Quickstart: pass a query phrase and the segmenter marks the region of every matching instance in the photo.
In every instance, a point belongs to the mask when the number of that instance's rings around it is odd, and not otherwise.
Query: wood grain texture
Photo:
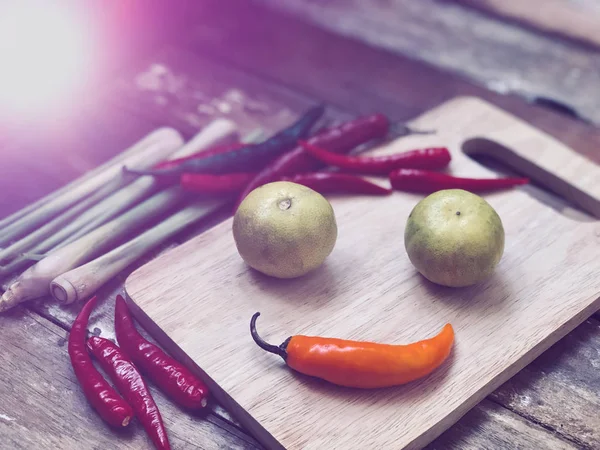
[[[136,66],[133,75],[123,76],[117,81],[115,89],[121,94],[113,98],[120,107],[129,109],[144,117],[170,124],[178,130],[198,129],[215,118],[222,117],[233,120],[240,129],[247,133],[260,128],[268,135],[290,123],[300,112],[320,101],[315,97],[307,96],[286,87],[198,56],[189,50],[166,47]],[[339,119],[348,115],[330,105],[324,119]]]
[[[416,2],[409,0],[379,0],[366,3],[360,0],[316,2],[261,0],[271,6],[288,11],[347,37],[360,39],[372,45],[405,55],[473,80],[480,85],[501,93],[512,93],[526,97],[540,96],[554,99],[577,110],[587,120],[600,123],[598,100],[593,93],[600,80],[600,56],[596,49],[583,47],[574,43],[555,39],[494,18],[451,1],[427,0]],[[533,2],[521,2],[529,4],[531,9],[537,9]]]
[[[493,449],[526,449],[581,450],[577,445],[555,434],[548,432],[540,426],[528,421],[497,404],[485,399],[469,412],[455,425],[440,436],[437,440],[426,446],[424,450],[470,450]]]
[[[415,273],[407,258],[397,258],[403,251],[401,240],[390,246],[390,236],[396,236],[419,196],[401,193],[385,199],[359,198],[332,198],[340,233],[336,247],[323,269],[300,280],[278,282],[254,274],[241,261],[234,246],[229,221],[159,257],[130,276],[125,289],[139,308],[140,319],[154,330],[163,345],[175,344],[224,390],[218,398],[226,407],[236,402],[286,448],[353,448],[380,447],[417,448],[430,442],[486,396],[600,307],[597,252],[600,245],[597,223],[577,222],[562,216],[521,191],[517,190],[485,196],[502,217],[508,238],[505,255],[493,278],[478,286],[461,290],[442,289],[426,282]],[[264,311],[260,327],[266,340],[278,341],[295,332],[388,342],[407,342],[431,336],[448,320],[454,325],[458,341],[450,363],[429,378],[400,389],[359,392],[335,388],[291,373],[272,355],[266,355],[249,339],[248,322],[254,311]],[[448,144],[453,152],[452,172],[461,175],[492,175],[489,171],[460,153],[462,141],[475,136],[491,137],[533,162],[541,150],[558,159],[572,152],[554,140],[480,100],[471,98],[454,100],[420,117],[413,125],[438,130],[437,136],[405,138],[380,151],[389,152],[422,146]],[[275,445],[241,410],[233,413],[267,445]],[[574,181],[584,171],[600,174],[599,167],[589,163],[560,174]],[[356,231],[375,227],[379,231],[357,240]],[[354,425],[342,433],[334,416]],[[510,331],[502,325],[518,321],[519,327]],[[197,292],[198,283],[212,288],[206,292]],[[302,414],[310,404],[310,418]],[[592,196],[600,198],[595,185]],[[368,257],[377,248],[377,258]],[[315,426],[313,418],[322,418]]]
[[[505,405],[525,418],[539,422],[574,441],[582,448],[600,448],[600,418],[598,412],[600,408],[600,396],[598,388],[600,384],[600,321],[591,318],[578,327],[577,333],[571,333],[561,340],[498,390],[491,395],[492,399]]]
[[[436,62],[429,65],[387,47],[383,48],[362,41],[367,39],[357,35],[352,39],[337,35],[331,28],[325,29],[308,22],[301,22],[296,17],[262,7],[260,2],[231,0],[227,4],[216,1],[203,1],[203,19],[194,31],[192,42],[197,50],[248,72],[260,75],[329,103],[357,113],[380,111],[399,121],[410,119],[428,109],[458,95],[475,95],[490,101],[553,136],[578,152],[587,155],[599,163],[600,130],[564,115],[538,106],[531,105],[514,95],[501,95],[467,81],[453,73],[441,70]],[[425,17],[436,14],[437,4],[432,5],[421,14]],[[588,91],[578,84],[580,92],[595,92],[597,86],[593,82]],[[567,59],[561,58],[554,67],[561,71]],[[472,40],[455,45],[461,49],[472,45]],[[336,16],[335,20],[350,16],[351,11],[345,11],[343,15]],[[403,27],[395,24],[394,30],[400,34]],[[441,39],[452,42],[452,35],[445,35]],[[408,45],[419,49],[418,42],[411,41]],[[468,67],[475,64],[471,59],[464,63]],[[585,65],[588,59],[583,57],[579,60]],[[563,92],[562,87],[556,86],[556,92]],[[417,6],[428,2],[412,2]],[[380,2],[370,2],[375,8]],[[437,23],[428,28],[437,29]],[[319,2],[325,6],[332,2]],[[555,71],[545,70],[550,75]]]
[[[114,449],[148,449],[153,445],[136,419],[127,430],[115,432],[106,425],[88,404],[73,373],[66,345],[67,336],[64,331],[46,320],[18,308],[0,317],[0,340],[3,344],[3,350],[0,354],[0,397],[2,401],[0,408],[0,432],[2,448],[31,450],[57,448]],[[150,388],[163,416],[174,449],[255,449],[254,441],[215,417],[206,418],[190,416],[175,406],[150,384]]]
[[[454,0],[487,12],[506,20],[510,20],[533,29],[571,39],[590,45],[600,46],[600,4],[595,0],[543,0],[543,2],[524,2],[517,0]]]

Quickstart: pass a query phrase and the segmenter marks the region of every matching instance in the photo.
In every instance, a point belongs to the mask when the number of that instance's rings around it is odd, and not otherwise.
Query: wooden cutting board
[[[269,448],[307,449],[386,449],[419,448],[433,440],[481,400],[600,307],[600,221],[574,212],[568,217],[533,196],[531,187],[483,195],[503,219],[506,236],[506,251],[493,277],[474,287],[454,289],[435,286],[416,273],[405,252],[403,240],[404,224],[412,208],[424,196],[399,192],[388,197],[330,196],[337,218],[339,233],[336,247],[321,269],[298,280],[274,280],[249,270],[236,251],[229,220],[161,256],[133,273],[125,284],[135,315],[157,340],[207,379],[217,399]],[[467,176],[497,176],[465,155],[462,151],[492,153],[525,171],[600,217],[600,168],[529,125],[476,98],[455,98],[413,121],[415,127],[438,130],[436,135],[403,137],[376,153],[391,153],[418,147],[448,145],[453,155],[450,173]],[[447,321],[455,327],[456,339],[452,355],[443,366],[427,378],[407,385],[379,390],[356,390],[339,387],[292,372],[277,356],[262,351],[252,340],[248,329],[252,314],[261,311],[257,326],[264,339],[277,345],[293,333],[392,343],[407,343],[435,335]]]
[[[460,2],[513,21],[519,22],[536,29],[551,33],[555,33],[569,38],[576,39],[595,46],[600,46],[600,9],[597,2],[593,0],[546,0],[542,2],[515,0],[458,0]]]

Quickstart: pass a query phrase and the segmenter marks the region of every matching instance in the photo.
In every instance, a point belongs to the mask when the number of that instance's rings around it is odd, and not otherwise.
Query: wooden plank
[[[530,28],[561,37],[575,40],[587,45],[600,46],[600,6],[596,0],[544,0],[543,4],[532,2],[525,2],[517,0],[454,0],[492,14],[506,20],[510,20]]]
[[[168,123],[178,130],[191,128],[195,130],[217,117],[224,117],[234,120],[243,133],[262,127],[267,134],[290,123],[302,111],[320,100],[257,77],[198,56],[191,52],[170,47],[166,47],[135,67],[133,74],[121,77],[117,82],[115,89],[119,93],[112,98],[123,108],[129,108],[141,116],[162,123]],[[326,112],[326,120],[340,119],[349,116],[333,105]]]
[[[261,0],[269,5],[284,9],[345,36],[359,39],[376,46],[420,60],[471,79],[483,86],[501,93],[509,92],[528,97],[540,96],[554,99],[577,110],[582,116],[596,124],[600,123],[600,111],[596,87],[600,81],[600,75],[597,69],[600,59],[596,49],[586,48],[574,43],[558,40],[494,18],[471,8],[467,8],[454,2],[395,0],[365,3],[358,0],[319,3],[290,0],[283,2],[275,0]]]
[[[582,450],[578,446],[556,434],[546,431],[542,427],[531,422],[497,404],[488,400],[484,400],[475,408],[467,413],[458,423],[443,434],[435,441],[428,445],[424,450],[470,450],[493,449],[527,449]]]
[[[401,193],[390,198],[348,197],[330,198],[340,228],[336,247],[323,268],[303,278],[283,283],[257,276],[243,264],[232,238],[230,220],[160,257],[132,274],[126,282],[126,291],[139,310],[140,321],[163,330],[154,336],[172,352],[183,352],[210,377],[219,400],[267,445],[272,436],[287,448],[351,448],[380,447],[417,448],[429,442],[482,399],[600,307],[600,281],[593,276],[598,269],[596,224],[572,222],[518,189],[484,196],[499,213],[506,230],[506,251],[493,277],[467,290],[442,289],[422,281],[407,258],[398,258],[404,247],[393,240],[399,218],[407,216],[421,196]],[[269,333],[294,333],[309,329],[311,334],[381,342],[413,342],[424,334],[432,336],[449,320],[456,330],[457,344],[452,363],[427,379],[399,389],[356,391],[341,390],[291,374],[277,360],[255,348],[247,330],[251,315],[258,310],[266,313],[263,333],[270,342]],[[548,183],[558,182],[549,173],[575,184],[586,179],[590,182],[583,187],[600,207],[600,186],[592,181],[600,178],[600,168],[533,128],[486,103],[473,99],[456,99],[418,118],[415,127],[439,129],[439,136],[404,138],[377,153],[392,153],[420,146],[448,145],[453,157],[451,173],[483,178],[492,174],[464,155],[459,144],[478,135],[498,141],[535,168],[519,166],[532,175],[544,167]],[[502,323],[515,323],[519,333],[507,333]],[[342,423],[355,423],[351,430],[336,434]],[[398,327],[402,316],[412,318],[408,324]],[[210,292],[198,292],[197,285],[210,286]],[[311,417],[302,414],[307,403],[311,405]],[[271,396],[263,395],[273,386],[279,387]],[[377,229],[377,233],[357,234],[367,229]],[[543,234],[534,224],[544,223]],[[489,151],[482,143],[477,148]]]
[[[0,340],[4,349],[0,354],[0,397],[3,403],[0,407],[0,432],[3,448],[22,449],[63,448],[146,449],[152,446],[138,420],[134,420],[129,429],[116,433],[104,423],[88,404],[73,373],[66,346],[66,336],[64,331],[46,320],[30,314],[19,307],[0,317]],[[187,414],[171,404],[158,390],[151,386],[152,393],[158,404],[174,448],[207,449],[249,449],[256,448],[252,440],[224,422],[220,422],[214,417],[208,419]]]
[[[491,398],[526,418],[536,421],[587,448],[600,448],[600,395],[599,391],[600,381],[600,322],[595,319],[590,319],[580,326],[577,331],[566,336],[521,372],[514,377],[494,393]]]
[[[349,39],[293,17],[262,7],[259,2],[232,0],[225,5],[221,2],[210,1],[204,2],[203,18],[194,31],[192,40],[197,50],[248,71],[265,77],[354,112],[381,110],[396,120],[406,120],[456,95],[477,95],[513,113],[586,155],[599,162],[600,130],[547,109],[528,104],[515,95],[501,95],[471,83],[447,71],[441,71],[399,53],[404,49],[381,48],[385,43],[369,45],[360,41],[369,38],[356,35],[354,39]],[[437,3],[426,2],[411,2],[414,8],[423,8],[415,25],[409,26],[425,33],[435,33],[438,23],[428,24],[423,22],[436,15]],[[583,78],[577,85],[576,94],[590,98],[594,97],[596,82],[586,83]],[[563,70],[570,56],[568,51],[547,73]],[[430,46],[407,38],[407,45],[414,52],[426,52],[420,46]],[[407,27],[400,16],[394,24],[392,32],[401,33]],[[352,19],[352,9],[346,9],[334,22],[342,16],[346,23]],[[580,55],[579,61],[589,61],[592,65],[598,55]],[[474,43],[472,39],[453,44],[459,48],[465,48]],[[553,87],[565,96],[569,93],[557,82]],[[325,16],[330,2],[318,2]],[[388,2],[369,2],[375,10]],[[446,42],[452,42],[451,36],[443,35],[439,39]],[[365,34],[374,28],[371,24],[364,24]],[[468,67],[477,65],[471,60],[461,61]],[[475,26],[458,26],[461,33]],[[512,54],[507,51],[510,67],[513,63]],[[455,57],[451,52],[445,60],[454,61]],[[494,68],[495,61],[491,57],[488,66]],[[345,5],[360,4],[356,2],[340,2]],[[382,24],[382,33],[391,31]],[[302,2],[307,8],[315,2]],[[491,48],[485,55],[495,55]],[[497,71],[490,69],[495,78]]]

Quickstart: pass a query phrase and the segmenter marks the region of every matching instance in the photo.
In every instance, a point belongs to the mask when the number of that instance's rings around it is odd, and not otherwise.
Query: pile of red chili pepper
[[[91,298],[83,307],[73,324],[68,343],[68,349],[74,372],[87,399],[105,422],[114,427],[127,427],[134,416],[138,418],[157,449],[170,449],[168,437],[160,412],[149,390],[144,377],[150,380],[171,399],[179,405],[191,411],[195,411],[205,408],[208,402],[208,390],[204,383],[183,365],[167,354],[160,348],[147,340],[137,331],[125,301],[120,294],[115,301],[115,329],[118,345],[107,339],[93,336],[86,340],[87,326],[90,315],[97,301],[96,297]],[[92,356],[97,360],[101,368],[110,378],[115,386],[116,390],[109,384],[95,367],[92,361]]]
[[[152,170],[131,173],[156,176],[165,179],[175,179],[185,190],[210,195],[237,196],[236,208],[251,191],[264,184],[275,181],[290,181],[308,186],[323,194],[335,192],[371,195],[389,195],[394,190],[423,193],[431,193],[441,189],[458,188],[476,192],[482,192],[508,188],[527,183],[527,178],[500,178],[478,179],[458,177],[438,172],[448,167],[452,158],[446,147],[417,149],[384,156],[352,156],[347,154],[358,147],[389,137],[392,126],[388,118],[379,113],[357,118],[333,127],[327,128],[310,135],[310,131],[325,110],[321,105],[308,110],[293,124],[258,144],[237,144],[216,147],[184,158],[161,163]],[[383,176],[389,179],[391,187],[385,187],[363,178],[359,175]]]

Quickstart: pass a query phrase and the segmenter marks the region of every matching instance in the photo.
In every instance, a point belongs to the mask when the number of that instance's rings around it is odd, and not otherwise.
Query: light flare
[[[28,118],[53,112],[60,113],[60,106],[73,101],[79,90],[86,82],[89,75],[93,41],[91,27],[87,27],[82,15],[76,14],[77,10],[55,2],[10,1],[0,3],[0,115],[11,117],[17,115]]]

